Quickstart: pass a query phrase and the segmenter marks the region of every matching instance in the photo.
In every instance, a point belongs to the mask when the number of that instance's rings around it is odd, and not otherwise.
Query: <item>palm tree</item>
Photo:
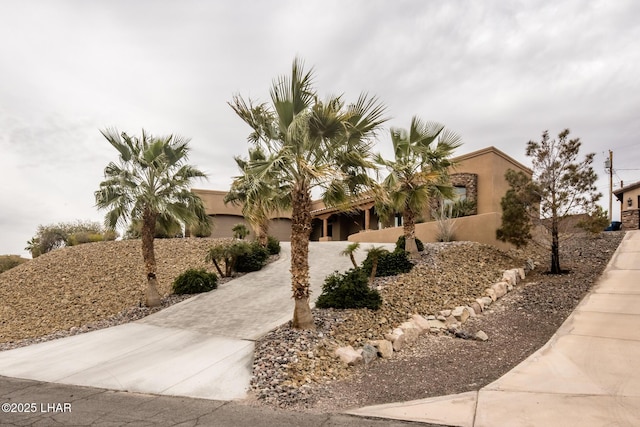
[[[266,247],[268,240],[268,233],[271,214],[278,211],[287,206],[287,202],[282,197],[278,183],[273,177],[262,176],[259,180],[248,168],[253,163],[267,160],[260,147],[249,148],[249,159],[238,157],[233,158],[242,173],[234,179],[230,189],[224,199],[225,204],[229,203],[242,206],[243,215],[254,231],[257,240],[261,245]]]
[[[244,240],[250,233],[248,229],[245,224],[241,223],[237,223],[232,227],[233,237],[237,239]]]
[[[286,202],[291,208],[291,257],[292,291],[295,304],[292,323],[294,328],[311,329],[315,327],[310,307],[308,248],[311,229],[311,193],[313,188],[320,188],[325,205],[348,207],[350,198],[365,189],[372,181],[367,173],[369,169],[375,166],[370,160],[373,136],[383,122],[384,107],[375,99],[362,94],[354,104],[345,105],[341,97],[329,97],[324,101],[320,101],[313,85],[313,71],[304,72],[302,60],[296,59],[293,63],[291,76],[282,76],[274,80],[270,93],[271,104],[264,103],[256,105],[245,102],[238,94],[229,105],[253,130],[248,140],[265,153],[265,159],[260,161],[250,161],[246,171],[256,178],[248,190],[250,194],[259,194],[259,182],[274,180],[279,183],[279,193],[286,196]]]
[[[447,168],[453,165],[450,157],[455,149],[461,145],[461,139],[457,134],[445,129],[443,125],[433,122],[424,122],[414,115],[410,129],[390,128],[395,160],[385,160],[379,153],[376,157],[376,163],[386,168],[389,174],[383,182],[377,196],[377,208],[379,212],[398,212],[402,214],[403,230],[405,237],[405,250],[409,251],[414,258],[418,253],[415,241],[415,219],[423,212],[431,197],[453,197],[452,188],[449,183]]]
[[[372,266],[370,275],[369,280],[369,286],[372,287],[376,276],[378,263],[379,259],[384,255],[390,252],[381,246],[372,246],[366,250],[368,256],[372,262]]]
[[[350,244],[344,249],[346,250],[341,251],[341,255],[345,256],[349,256],[350,259],[355,269],[356,268],[358,267],[356,262],[355,260],[354,253],[358,250],[360,246],[360,242],[355,242]]]
[[[119,153],[119,162],[109,162],[104,171],[105,179],[95,193],[96,206],[100,209],[108,209],[105,218],[105,225],[111,229],[141,219],[142,252],[147,280],[146,305],[151,307],[160,305],[160,297],[157,290],[156,263],[154,248],[154,239],[156,222],[167,223],[179,221],[188,225],[203,224],[208,221],[203,204],[200,198],[188,189],[193,179],[207,177],[204,173],[190,165],[185,163],[188,158],[188,140],[178,136],[154,137],[142,130],[142,137],[130,136],[124,132],[120,134],[114,129],[107,129],[100,132]]]

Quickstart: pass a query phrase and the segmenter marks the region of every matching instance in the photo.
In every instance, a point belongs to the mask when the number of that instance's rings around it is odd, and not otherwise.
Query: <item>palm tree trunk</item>
[[[142,252],[147,278],[147,286],[145,296],[145,304],[149,307],[155,307],[160,306],[160,296],[157,290],[156,265],[154,247],[154,238],[157,215],[146,209],[143,215],[142,238]]]
[[[258,235],[257,237],[259,242],[261,246],[266,247],[268,243],[268,236],[269,220],[266,220],[261,222],[258,227]]]
[[[298,185],[293,189],[292,196],[291,260],[292,288],[293,296],[295,303],[292,324],[293,328],[302,329],[315,329],[315,325],[309,302],[310,295],[309,282],[309,266],[308,262],[309,242],[311,227],[311,198],[309,189],[303,185]]]
[[[377,271],[378,259],[377,255],[373,260],[372,265],[371,273],[369,279],[369,287],[373,287],[373,286]]]
[[[215,259],[212,259],[214,265],[220,276],[221,277],[225,277],[225,275],[222,271],[218,263]]]
[[[355,268],[357,269],[358,268],[353,252],[352,252],[348,254],[350,255],[349,256],[352,263],[354,267]]]
[[[405,239],[405,250],[410,253],[410,257],[414,259],[419,257],[419,253],[415,239],[415,214],[410,208],[406,208],[403,214],[403,228]]]

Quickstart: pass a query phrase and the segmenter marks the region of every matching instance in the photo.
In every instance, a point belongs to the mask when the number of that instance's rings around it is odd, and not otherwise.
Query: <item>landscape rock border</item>
[[[437,314],[433,313],[425,316],[415,313],[406,321],[384,335],[384,339],[367,341],[361,348],[355,349],[351,345],[336,348],[333,354],[337,359],[350,366],[363,363],[366,365],[379,358],[386,359],[392,358],[394,354],[411,345],[424,333],[440,334],[448,332],[460,338],[471,339],[483,342],[489,340],[488,334],[481,330],[470,336],[460,329],[469,318],[475,317],[483,312],[492,304],[509,292],[513,291],[517,284],[526,278],[527,271],[523,268],[514,268],[503,271],[501,280],[488,287],[482,295],[469,305],[440,310]],[[526,265],[532,270],[535,266],[528,260]],[[372,356],[374,348],[376,357]]]

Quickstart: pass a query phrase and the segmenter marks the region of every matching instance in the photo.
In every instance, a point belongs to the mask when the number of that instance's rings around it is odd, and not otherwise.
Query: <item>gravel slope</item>
[[[126,240],[85,244],[53,251],[0,274],[0,293],[2,300],[0,307],[0,344],[22,340],[80,327],[115,316],[126,317],[142,304],[145,284],[140,240]],[[155,239],[156,258],[158,269],[159,292],[167,296],[171,291],[171,284],[175,277],[189,268],[205,268],[210,271],[216,270],[212,264],[205,263],[205,256],[211,245],[219,239]]]

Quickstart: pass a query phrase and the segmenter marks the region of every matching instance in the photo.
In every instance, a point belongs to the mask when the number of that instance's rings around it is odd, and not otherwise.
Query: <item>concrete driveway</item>
[[[258,272],[248,274],[222,285],[216,290],[196,296],[136,322],[12,350],[0,352],[0,376],[127,391],[222,400],[245,398],[250,381],[254,348],[254,342],[275,327],[291,319],[293,310],[290,287],[290,244],[283,242],[280,259]],[[310,246],[310,272],[313,298],[319,296],[325,276],[336,270],[343,271],[351,267],[350,259],[339,254],[349,242],[312,242]],[[365,257],[366,244],[357,255],[359,262]]]

